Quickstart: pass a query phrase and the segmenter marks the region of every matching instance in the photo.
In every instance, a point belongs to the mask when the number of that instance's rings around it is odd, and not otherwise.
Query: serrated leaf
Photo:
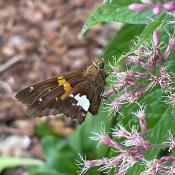
[[[149,42],[151,38],[154,31],[163,23],[166,16],[165,12],[164,14],[160,15],[159,19],[156,20],[148,24],[145,28],[141,34],[138,38],[138,40],[134,46],[130,48],[130,51],[126,54],[123,55],[118,59],[118,63],[124,58],[129,55],[131,54],[143,44],[143,43],[148,41],[149,39]]]
[[[117,30],[117,32],[112,39],[107,45],[103,51],[102,56],[107,62],[109,59],[110,63],[113,59],[113,56],[117,57],[118,56],[122,55],[122,54],[127,52],[129,51],[129,47],[131,44],[131,40],[135,37],[139,35],[144,29],[145,25],[137,25],[127,24],[123,26],[122,27],[118,32]]]
[[[100,4],[99,6],[91,15],[87,20],[84,25],[80,33],[80,37],[82,37],[87,30],[92,26],[98,23],[107,22],[114,22],[114,21],[131,24],[146,24],[150,22],[150,18],[154,18],[154,15],[150,12],[149,11],[145,12],[135,12],[131,11],[128,7],[128,5],[118,5],[111,3]]]

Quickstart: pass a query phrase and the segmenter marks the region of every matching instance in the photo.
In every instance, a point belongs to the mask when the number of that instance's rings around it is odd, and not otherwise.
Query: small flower
[[[106,104],[108,103],[104,104],[107,106],[103,107],[107,110],[109,116],[115,117],[115,116],[117,112],[120,113],[119,110],[120,107],[123,103],[124,105],[123,100],[121,97],[117,97],[116,99],[111,102],[113,103]]]
[[[121,157],[122,161],[120,163],[120,167],[119,172],[122,173],[120,172],[125,172],[137,162],[140,158],[140,156],[138,159],[138,154],[139,154],[138,150],[136,151],[135,152],[133,148],[129,148],[126,152],[120,154],[119,156]],[[134,155],[133,153],[134,151]],[[143,154],[142,155],[143,157]]]
[[[130,103],[136,102],[143,94],[143,92],[141,91],[131,91],[133,92],[125,93],[124,96],[125,100]]]
[[[173,173],[175,172],[174,163],[175,158],[171,156],[164,156],[159,159],[155,159],[150,161],[148,161],[144,159],[142,159],[145,166],[146,166],[145,169],[146,169],[145,171],[140,174],[142,175],[149,175],[147,174],[152,175],[159,174],[174,175]]]
[[[118,87],[122,88],[123,87],[130,84],[127,82],[128,78],[128,73],[126,72],[117,72],[119,73],[114,73],[115,76],[117,80],[116,82],[118,85]]]
[[[160,76],[159,83],[161,87],[166,93],[169,92],[170,92],[171,88],[170,86],[171,82],[171,78],[167,71],[166,67],[162,66],[160,68]]]
[[[135,78],[148,79],[148,75],[145,73],[133,71],[129,71],[131,72],[128,72],[128,76],[132,78],[132,77]]]
[[[139,55],[135,54],[128,56],[129,61],[128,59],[128,61],[131,63],[137,64],[141,66],[146,69],[150,69],[150,70],[154,69],[154,65],[149,63],[146,63],[144,59]]]
[[[113,73],[114,77],[116,78],[116,82],[114,81],[117,85],[118,88],[115,88],[119,90],[118,91],[122,89],[120,88],[126,87],[130,87],[135,86],[140,87],[138,86],[143,86],[142,84],[135,81],[135,78],[139,78],[146,79],[148,78],[146,74],[144,73],[134,71],[118,72],[120,71]]]
[[[86,157],[84,157],[80,154],[79,153],[80,161],[78,160],[76,160],[76,165],[80,168],[78,169],[82,169],[79,171],[79,173],[81,175],[87,172],[89,168],[85,167],[84,166],[84,162],[86,161]]]
[[[102,94],[102,97],[106,98],[115,94],[117,94],[117,93],[120,89],[119,85],[118,87],[114,86],[116,87],[113,87],[106,91]]]
[[[155,76],[151,75],[153,76],[149,79],[151,81],[145,89],[145,92],[153,88],[159,83],[160,79],[160,77]]]
[[[78,163],[76,163],[79,168],[80,168],[79,175],[85,174],[90,168],[97,166],[103,165],[104,163],[103,159],[95,160],[86,160],[86,156],[84,159],[83,156],[79,155],[81,160],[79,161],[75,161]]]
[[[170,38],[168,44],[168,45],[163,55],[164,55],[164,58],[166,61],[171,51],[175,45],[175,38]]]
[[[117,150],[123,150],[124,148],[119,144],[111,139],[108,135],[104,134],[92,133],[95,135],[90,137],[92,140],[96,140],[100,142],[97,144],[101,144],[101,143],[109,146]]]
[[[112,133],[114,137],[119,137],[117,138],[125,137],[126,138],[130,136],[130,134],[125,128],[124,126],[123,128],[123,126],[119,124],[114,130],[113,128],[113,133]]]
[[[141,135],[137,132],[136,128],[133,125],[131,132],[129,132],[121,125],[120,125],[114,129],[113,132],[113,136],[116,137],[120,138],[122,137],[126,139],[126,140],[123,141],[123,144],[126,146],[138,146],[143,147],[145,148],[149,146],[149,143],[143,139]]]
[[[108,135],[105,133],[105,126],[103,122],[101,125],[101,128],[100,133],[92,132],[93,136],[90,137],[90,139],[97,141],[98,141],[97,147],[101,146],[99,145],[103,143],[103,139],[101,138],[103,138]]]
[[[175,139],[169,130],[169,135],[168,142],[165,143],[169,144],[169,151],[170,151],[175,148]]]
[[[158,46],[159,40],[160,28],[157,28],[153,33],[153,46],[156,47]]]
[[[106,103],[106,108],[108,112],[109,115],[115,116],[116,113],[119,112],[119,109],[121,105],[129,103],[132,103],[138,100],[143,94],[143,92],[141,91],[135,91],[131,92],[125,93],[124,94],[116,98],[111,102],[113,103],[107,104]]]
[[[147,130],[147,124],[145,118],[145,107],[144,106],[140,106],[140,109],[136,112],[134,114],[139,120],[140,125],[141,129],[142,136],[143,135],[145,135]]]
[[[167,174],[170,175],[174,175],[175,173],[175,159],[172,163],[171,167],[170,165],[167,171]]]
[[[116,157],[114,157],[110,159],[108,158],[103,158],[104,163],[103,164],[102,166],[98,168],[98,171],[103,171],[104,172],[105,170],[105,173],[108,173],[111,169],[116,167],[118,163],[116,159]]]
[[[147,174],[152,175],[153,175],[158,173],[160,168],[162,165],[161,164],[157,162],[157,159],[149,161],[148,161],[145,159],[143,159],[143,162],[146,170],[140,174],[143,175],[149,175]]]
[[[164,101],[166,104],[170,104],[172,107],[172,112],[174,112],[175,110],[175,93],[169,93],[168,95],[167,93],[166,100]]]

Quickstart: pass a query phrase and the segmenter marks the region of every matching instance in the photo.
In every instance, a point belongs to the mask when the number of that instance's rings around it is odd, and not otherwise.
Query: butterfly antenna
[[[113,48],[115,50],[121,53],[122,54],[126,54],[126,52],[119,50],[121,49]]]
[[[112,43],[115,38],[111,39],[103,49],[101,53],[98,57],[101,58],[103,58],[105,53],[108,49],[110,44]],[[121,53],[122,54],[126,54],[126,52],[122,51],[121,50],[117,48],[113,48],[112,51],[113,52],[115,50]]]

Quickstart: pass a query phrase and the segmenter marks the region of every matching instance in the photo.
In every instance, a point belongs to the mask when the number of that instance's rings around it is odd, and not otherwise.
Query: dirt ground
[[[34,134],[39,119],[32,119],[26,116],[25,111],[25,106],[19,102],[14,98],[15,93],[28,85],[51,77],[67,71],[89,65],[96,55],[100,54],[100,53],[107,42],[112,36],[115,30],[115,25],[97,25],[88,32],[82,40],[78,40],[78,35],[83,24],[93,9],[97,6],[100,1],[88,0],[23,0],[0,0],[0,155],[8,155],[24,157],[35,157],[40,159],[44,159],[40,145],[40,140]],[[70,128],[66,128],[63,133],[63,125],[50,119],[48,125],[52,127],[59,135],[65,135],[72,131]],[[3,172],[2,174],[15,174],[19,175],[23,173],[23,170],[19,169],[11,169]],[[14,147],[14,145],[18,145],[18,147]]]

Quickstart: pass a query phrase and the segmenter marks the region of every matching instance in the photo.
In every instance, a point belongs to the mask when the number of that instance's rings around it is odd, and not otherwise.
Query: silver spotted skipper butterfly
[[[54,115],[58,115],[62,114],[67,117],[79,124],[83,122],[88,111],[94,115],[97,114],[98,110],[101,100],[101,95],[104,91],[104,87],[106,83],[105,80],[108,74],[104,70],[104,61],[98,58],[96,58],[89,67],[76,70],[44,81],[37,83],[26,88],[22,90],[16,94],[16,98],[27,105],[27,112],[29,116],[39,116]]]

